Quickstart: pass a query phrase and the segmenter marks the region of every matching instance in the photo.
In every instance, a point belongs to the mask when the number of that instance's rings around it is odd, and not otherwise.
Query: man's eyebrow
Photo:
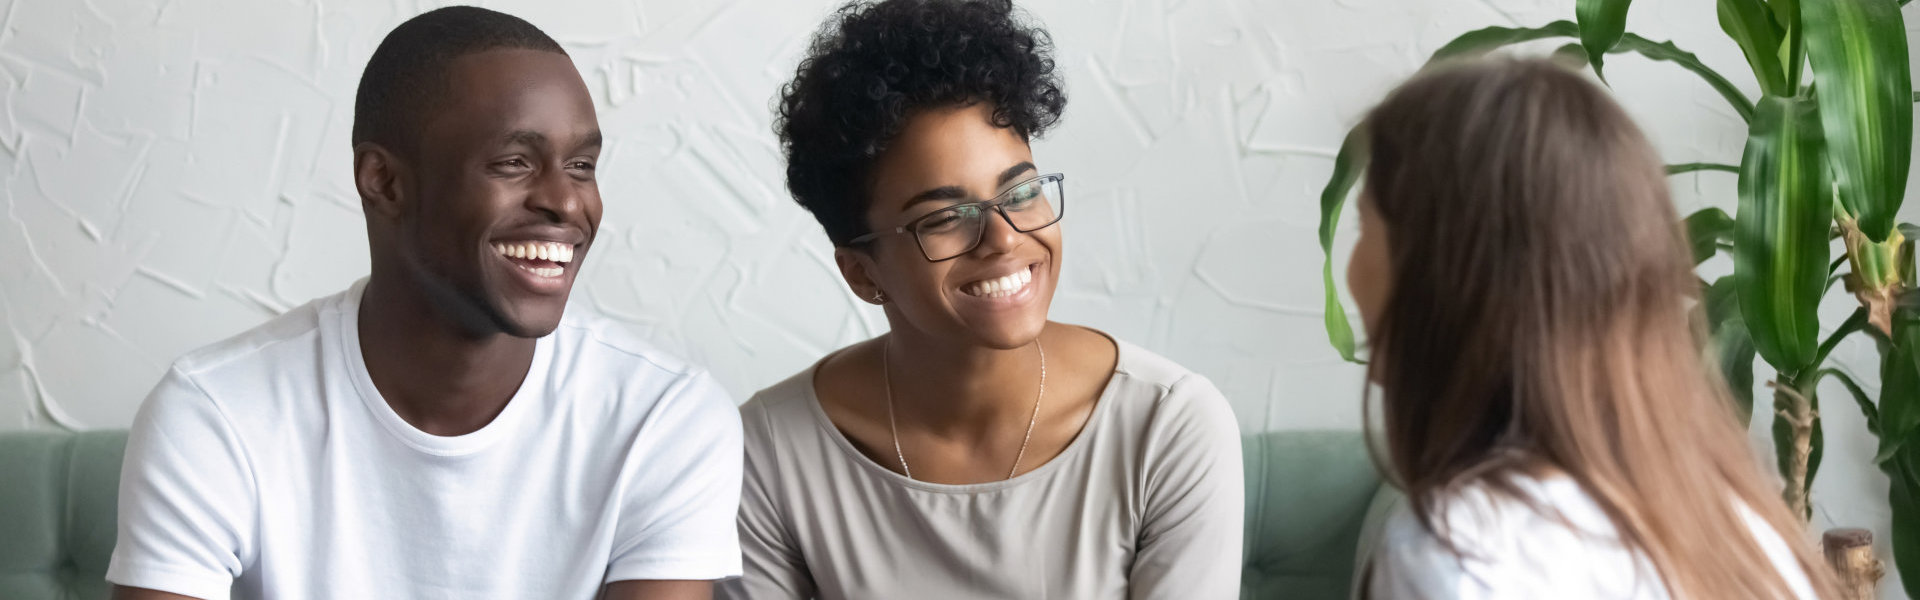
[[[515,130],[507,133],[501,138],[505,145],[524,145],[539,148],[548,147],[548,138],[541,132],[530,130]]]
[[[550,148],[550,140],[546,135],[538,131],[530,130],[513,130],[500,137],[504,145],[518,145],[541,149]],[[601,148],[605,140],[600,130],[596,129],[587,133],[577,147],[578,149]]]

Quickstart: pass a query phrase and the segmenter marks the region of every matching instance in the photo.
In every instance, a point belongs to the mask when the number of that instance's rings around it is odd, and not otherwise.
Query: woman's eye
[[[1009,195],[1009,199],[1008,204],[1014,207],[1023,207],[1029,204],[1034,200],[1040,197],[1038,186],[1027,184],[1014,189]]]
[[[947,211],[921,222],[921,224],[918,229],[924,233],[937,233],[952,229],[961,220],[961,216],[956,213],[951,211]]]
[[[578,170],[591,172],[595,170],[595,164],[587,161],[577,161],[570,164],[570,168]]]

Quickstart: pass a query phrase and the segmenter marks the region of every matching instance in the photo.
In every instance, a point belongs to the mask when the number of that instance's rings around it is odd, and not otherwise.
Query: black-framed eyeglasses
[[[970,252],[977,247],[986,228],[986,219],[989,212],[997,213],[1015,230],[1024,233],[1040,230],[1057,223],[1064,215],[1063,173],[1041,175],[1015,184],[991,199],[952,205],[922,216],[892,230],[878,231],[854,238],[849,244],[863,244],[887,235],[911,232],[926,259],[932,262],[949,260]]]

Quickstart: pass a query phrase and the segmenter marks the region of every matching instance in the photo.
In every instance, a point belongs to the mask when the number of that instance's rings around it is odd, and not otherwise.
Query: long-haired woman
[[[1622,109],[1583,76],[1544,61],[1496,59],[1435,68],[1402,85],[1364,123],[1371,159],[1360,200],[1361,233],[1347,276],[1371,341],[1370,379],[1379,385],[1385,468],[1409,499],[1390,520],[1368,582],[1372,596],[1382,598],[1828,598],[1831,584],[1804,543],[1800,527],[1756,462],[1722,384],[1703,362],[1702,335],[1689,317],[1699,288],[1658,156]]]

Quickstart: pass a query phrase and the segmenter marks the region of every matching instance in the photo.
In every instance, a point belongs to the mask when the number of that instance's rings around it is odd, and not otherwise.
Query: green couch
[[[1370,531],[1397,497],[1382,486],[1367,456],[1361,436],[1354,432],[1273,432],[1244,438],[1247,497],[1246,538],[1243,563],[1243,598],[1346,599],[1353,583],[1355,558],[1367,550],[1359,541],[1374,537]],[[114,543],[118,474],[125,443],[123,430],[82,433],[18,432],[0,434],[0,597],[8,600],[105,599],[110,591],[103,578]]]

